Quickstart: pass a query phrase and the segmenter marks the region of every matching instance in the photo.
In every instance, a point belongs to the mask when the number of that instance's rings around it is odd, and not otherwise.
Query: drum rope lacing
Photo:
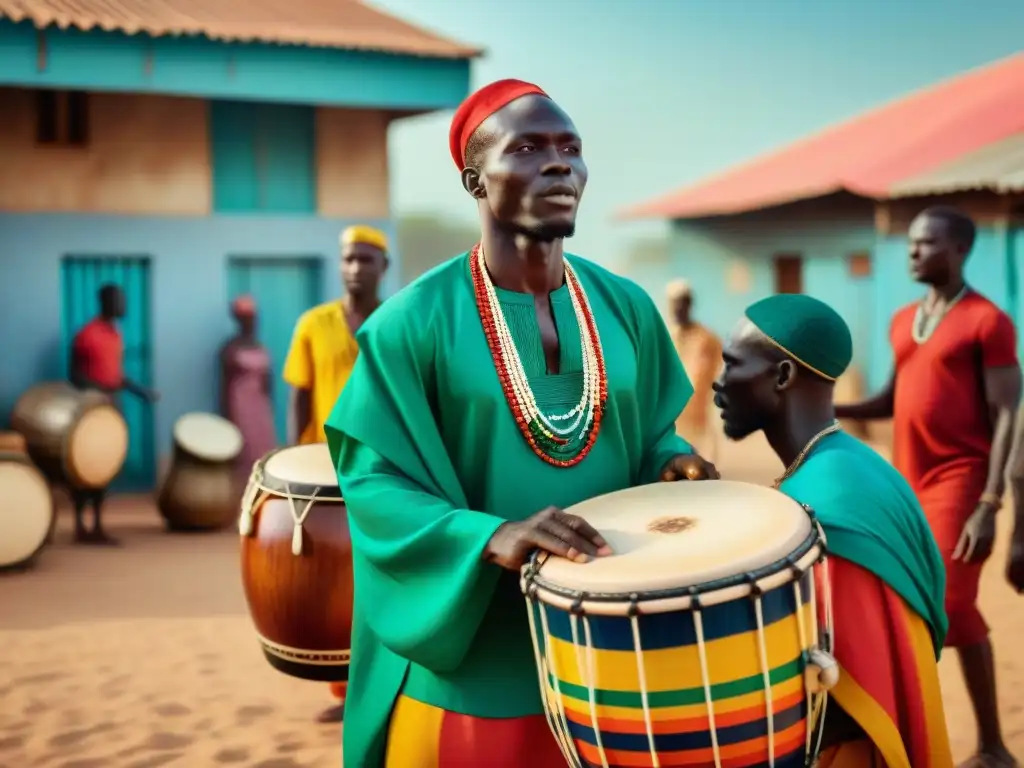
[[[303,552],[303,525],[311,510],[317,502],[342,502],[342,497],[326,496],[320,495],[321,488],[316,486],[311,494],[292,494],[289,482],[284,482],[283,497],[288,501],[293,523],[291,549],[294,556],[301,556]],[[280,491],[263,485],[263,474],[254,467],[245,493],[242,500],[242,509],[239,524],[240,535],[247,536],[252,533],[253,513],[256,507],[255,502],[257,495],[261,492],[268,496],[279,494]],[[297,505],[298,501],[306,501],[305,505],[300,512]]]
[[[538,670],[539,679],[546,718],[560,749],[570,768],[583,768],[576,757],[561,696],[557,672],[557,666],[545,640],[545,651],[542,655],[539,645],[533,607],[528,602],[528,617]],[[543,608],[539,611],[541,628],[546,638],[549,634],[549,630],[546,613]],[[556,721],[555,715],[552,711],[550,689],[554,689],[555,707],[561,720]]]
[[[811,571],[814,562],[802,569],[791,555],[787,560],[792,572],[798,639],[804,664],[804,681],[807,711],[805,746],[805,764],[812,767],[821,749],[830,684],[820,683],[822,659],[831,660],[835,628],[827,556],[827,541],[823,527],[808,505],[802,505],[817,533],[820,551],[815,561],[821,564],[824,589],[824,628],[819,639],[817,616],[813,616],[812,632],[808,633],[804,615],[805,605],[817,605],[815,580]],[[547,722],[570,768],[582,768],[569,726],[559,682],[558,665],[549,640],[551,636],[544,604],[537,599],[536,575],[548,557],[545,552],[532,561],[524,573],[529,623]],[[586,594],[581,593],[571,606],[569,620],[578,673],[586,677],[591,723],[602,768],[610,768],[598,720],[594,650],[589,618],[582,608]],[[768,754],[768,766],[775,767],[775,716],[770,664],[768,658],[762,598],[764,593],[757,577],[749,573],[750,597],[754,603],[758,640],[758,660],[765,688]],[[689,592],[715,768],[722,768],[722,758],[718,741],[699,587],[693,586]],[[639,624],[639,596],[633,592],[629,597],[629,614],[645,728],[653,767],[661,768],[653,725]],[[586,645],[586,665],[582,657],[578,627],[581,617]],[[535,614],[539,614],[541,629],[545,638],[542,652],[538,638]],[[801,583],[808,574],[808,602],[803,599]],[[818,669],[815,689],[808,682],[808,672]],[[820,433],[808,445],[808,449],[824,435]]]

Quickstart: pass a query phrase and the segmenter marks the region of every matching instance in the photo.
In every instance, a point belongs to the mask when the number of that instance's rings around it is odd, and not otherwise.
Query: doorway
[[[288,390],[281,377],[296,322],[303,313],[321,302],[322,257],[280,257],[272,258],[239,256],[229,259],[227,281],[229,302],[242,295],[249,295],[255,300],[259,315],[257,334],[260,341],[268,349],[273,371],[273,399],[275,430],[279,443],[284,444],[287,432]]]
[[[774,292],[778,294],[796,294],[803,293],[803,260],[801,256],[796,254],[777,254],[773,260]]]
[[[62,369],[67,377],[72,340],[79,329],[95,317],[99,311],[98,290],[105,284],[115,284],[124,291],[126,302],[126,315],[119,323],[124,345],[124,376],[146,388],[152,386],[151,309],[151,264],[149,256],[69,256],[63,258],[61,264],[62,350],[61,361]],[[129,430],[129,445],[124,467],[112,486],[112,490],[134,492],[148,490],[154,486],[156,471],[156,454],[153,406],[127,394],[120,398],[120,406]]]

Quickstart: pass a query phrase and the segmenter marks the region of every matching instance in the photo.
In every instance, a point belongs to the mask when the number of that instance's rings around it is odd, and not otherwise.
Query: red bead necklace
[[[596,442],[607,399],[607,373],[598,331],[590,304],[575,272],[566,260],[565,265],[566,282],[578,321],[584,352],[584,391],[579,405],[567,414],[548,417],[541,413],[535,401],[509,330],[504,318],[482,256],[481,247],[478,243],[470,253],[470,266],[476,301],[484,332],[504,395],[522,435],[536,455],[548,463],[560,467],[572,467],[584,459]],[[569,429],[557,427],[554,422],[573,418],[577,419]],[[575,436],[578,440],[566,436],[581,422],[583,427]],[[574,441],[579,446],[574,452],[571,445]]]

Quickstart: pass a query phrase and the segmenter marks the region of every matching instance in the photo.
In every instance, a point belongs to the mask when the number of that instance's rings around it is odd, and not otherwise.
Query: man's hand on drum
[[[609,555],[613,552],[601,535],[582,518],[554,507],[548,507],[522,522],[507,522],[500,526],[488,543],[484,552],[484,559],[509,570],[518,571],[527,560],[533,551],[539,549],[581,563],[586,563],[596,557]]]
[[[716,480],[720,479],[720,475],[714,464],[695,454],[678,454],[672,457],[664,466],[660,474],[660,482],[672,482],[688,480],[705,480],[709,479]]]

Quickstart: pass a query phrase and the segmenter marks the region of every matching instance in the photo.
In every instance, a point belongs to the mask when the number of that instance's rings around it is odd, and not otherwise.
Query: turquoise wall
[[[39,71],[38,32],[30,22],[15,23],[0,18],[0,84],[27,87],[75,88],[88,90],[154,93],[199,97],[419,111],[453,108],[469,93],[470,64],[468,60],[437,59],[380,53],[262,44],[220,43],[201,37],[153,37],[112,32],[49,28],[41,33],[46,39],[46,67]]]
[[[63,256],[91,256],[148,258],[152,289],[149,320],[150,374],[152,384],[162,395],[155,407],[155,451],[158,456],[168,452],[172,425],[179,416],[192,410],[215,411],[217,406],[217,351],[234,330],[228,313],[229,267],[232,257],[259,260],[319,260],[320,283],[316,302],[341,295],[338,267],[338,234],[353,221],[288,216],[132,217],[62,214],[17,215],[0,213],[0,307],[4,307],[4,319],[0,326],[0,345],[5,361],[0,368],[0,428],[5,425],[16,398],[34,382],[62,377],[66,368],[62,335],[61,265]],[[385,296],[396,290],[401,256],[396,253],[383,290]],[[362,222],[383,228],[395,242],[393,229],[388,221]]]
[[[814,217],[800,215],[800,210],[753,214],[734,217],[674,222],[671,236],[673,277],[685,277],[694,288],[697,317],[723,336],[729,333],[748,305],[774,292],[773,256],[782,253],[800,254],[803,258],[803,286],[805,292],[825,301],[835,308],[850,325],[854,336],[856,361],[861,368],[868,368],[872,359],[872,278],[854,279],[849,275],[847,257],[852,254],[872,250],[875,240],[872,211],[868,204],[846,205],[832,211],[826,206],[814,212]],[[729,272],[736,269],[745,269],[749,278],[749,290],[737,291],[730,288]]]
[[[1021,281],[1024,274],[1024,224],[1019,224],[1007,230],[1008,254],[1008,263],[1015,265],[1011,276],[1013,293],[1016,297],[1014,320],[1019,323],[1024,317],[1024,297],[1021,290]],[[1020,339],[1018,339],[1020,349],[1024,349]]]

